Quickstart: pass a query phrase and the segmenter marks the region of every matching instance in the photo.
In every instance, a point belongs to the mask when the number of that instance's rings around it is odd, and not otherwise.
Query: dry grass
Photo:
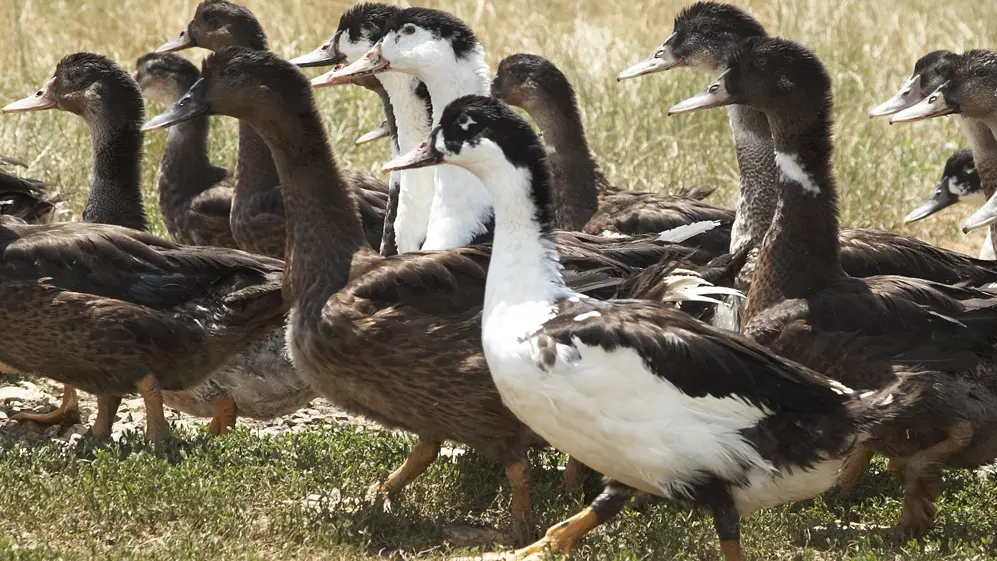
[[[997,3],[974,0],[931,1],[799,0],[784,2],[758,0],[742,3],[774,33],[804,42],[817,50],[834,76],[838,129],[837,164],[844,224],[894,229],[974,253],[982,234],[965,239],[956,230],[966,209],[910,226],[902,227],[901,218],[933,187],[946,156],[963,143],[954,123],[937,122],[891,127],[885,122],[867,120],[865,110],[892,94],[920,55],[937,47],[958,50],[995,45],[992,22],[997,20]],[[428,5],[452,10],[475,27],[488,50],[493,67],[501,57],[518,52],[542,53],[568,73],[579,92],[593,148],[613,180],[640,189],[669,189],[686,184],[719,185],[719,199],[733,201],[737,172],[723,111],[666,119],[666,107],[706,86],[708,77],[689,71],[678,71],[618,85],[613,78],[619,70],[650,53],[669,32],[674,14],[686,3],[673,0],[638,2],[619,0],[498,1],[430,1]],[[130,69],[137,57],[177,34],[190,18],[197,0],[154,2],[135,0],[6,0],[0,8],[0,28],[8,30],[0,39],[0,100],[14,100],[30,93],[49,76],[60,57],[78,49],[104,53]],[[70,196],[72,210],[82,209],[89,161],[83,122],[67,114],[7,116],[0,119],[0,152],[33,162],[29,173],[53,183]],[[320,0],[247,1],[262,22],[276,51],[288,57],[311,49],[331,34],[347,2]],[[387,146],[354,148],[351,140],[381,119],[376,98],[357,88],[318,92],[338,154],[355,167],[372,170],[387,156]],[[212,147],[216,161],[230,166],[235,158],[235,126],[231,120],[217,120]],[[150,186],[165,134],[147,138],[146,185]],[[185,53],[196,61],[204,56],[203,50]],[[148,191],[150,210],[155,208],[153,192]]]
[[[385,548],[397,559],[440,556],[441,526],[502,522],[509,496],[493,492],[501,480],[495,467],[476,460],[434,468],[393,514],[310,513],[299,506],[300,497],[336,487],[355,492],[400,460],[404,442],[390,435],[341,433],[263,441],[245,433],[218,442],[193,444],[177,466],[142,453],[120,460],[121,450],[60,452],[53,446],[19,452],[4,444],[0,452],[0,504],[7,506],[0,530],[0,559],[110,558],[207,559],[286,558],[376,559]],[[902,217],[932,189],[946,156],[963,143],[954,124],[937,122],[895,127],[865,118],[866,109],[892,94],[920,55],[930,50],[994,46],[997,3],[988,0],[900,1],[759,0],[743,3],[774,33],[802,41],[816,49],[834,75],[838,130],[837,166],[844,224],[894,229],[974,253],[982,237],[959,237],[960,212],[901,228]],[[475,27],[488,49],[493,67],[501,57],[523,51],[547,55],[570,76],[580,95],[591,144],[612,179],[635,188],[668,189],[686,184],[719,185],[719,199],[733,201],[737,171],[724,112],[665,118],[666,107],[706,86],[709,78],[684,70],[617,85],[615,73],[650,53],[670,31],[673,17],[684,1],[569,0],[431,1],[429,5],[452,10]],[[832,496],[762,514],[745,529],[750,559],[980,559],[993,557],[994,480],[962,475],[950,476],[939,527],[926,542],[905,544],[853,529],[820,531],[813,528],[840,518],[890,524],[898,516],[898,488],[880,474],[851,497]],[[136,58],[177,34],[190,18],[197,0],[3,0],[0,9],[0,102],[16,100],[38,89],[64,54],[85,49],[106,54],[131,70]],[[0,153],[32,162],[28,174],[49,181],[66,194],[75,217],[85,201],[90,149],[83,121],[65,113],[0,116]],[[642,515],[632,514],[588,541],[580,559],[714,559],[717,554],[710,521],[686,510],[655,506]],[[346,2],[323,0],[251,0],[247,3],[263,22],[275,50],[286,57],[310,50],[330,35]],[[372,170],[387,157],[387,146],[353,148],[353,138],[381,120],[377,100],[355,87],[317,93],[339,157],[357,168]],[[558,494],[555,475],[539,475],[538,510],[549,524],[578,506]],[[218,118],[213,133],[214,161],[230,165],[235,161],[235,123]],[[152,179],[166,135],[153,134],[146,139],[145,186],[150,213],[157,215]],[[199,61],[204,51],[186,53]]]

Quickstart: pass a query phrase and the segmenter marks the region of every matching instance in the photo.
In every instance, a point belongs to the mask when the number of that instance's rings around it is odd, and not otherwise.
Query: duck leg
[[[725,561],[743,561],[742,553],[740,545],[740,518],[732,499],[728,495],[727,500],[717,505],[713,506],[714,526],[720,542],[720,549]]]
[[[228,434],[235,427],[238,413],[238,409],[234,399],[230,397],[226,397],[216,402],[216,414],[207,427],[207,431],[211,434],[217,436]]]
[[[954,425],[950,428],[946,439],[908,458],[904,466],[905,492],[904,509],[894,531],[905,536],[916,536],[923,535],[933,526],[936,510],[933,503],[940,491],[940,468],[950,457],[966,448],[972,440],[973,431],[969,422],[964,421]]]
[[[521,459],[506,466],[505,473],[510,483],[512,497],[511,508],[513,519],[515,540],[517,544],[525,543],[536,536],[532,536],[534,527],[531,502],[531,481],[529,465],[525,459]]]
[[[375,500],[380,496],[396,493],[420,476],[436,459],[440,450],[440,442],[425,440],[421,439],[412,449],[403,464],[389,475],[383,482],[376,483],[370,487],[367,493],[368,500]]]
[[[569,457],[565,469],[563,476],[563,488],[566,493],[574,493],[581,489],[582,485],[585,467],[582,463],[573,457]]]
[[[64,385],[64,390],[60,406],[55,410],[48,413],[41,414],[22,412],[13,416],[12,419],[19,422],[31,421],[46,425],[71,425],[79,423],[81,420],[78,403],[78,398],[76,389],[69,385]]]
[[[860,444],[845,461],[838,478],[838,484],[841,489],[849,492],[856,489],[862,476],[867,470],[874,454],[873,450],[864,444]]]
[[[118,408],[122,400],[122,396],[106,395],[102,395],[97,397],[97,416],[91,429],[91,436],[102,439],[110,437]]]
[[[509,561],[539,561],[547,558],[548,549],[566,555],[572,551],[582,537],[600,525],[615,517],[624,507],[634,493],[633,489],[614,481],[609,480],[600,495],[587,507],[581,512],[564,521],[549,528],[544,538],[524,548],[514,552],[475,558]]]
[[[160,383],[153,375],[147,375],[137,383],[137,388],[144,401],[146,411],[147,437],[150,441],[157,442],[172,439],[172,434],[165,417]]]

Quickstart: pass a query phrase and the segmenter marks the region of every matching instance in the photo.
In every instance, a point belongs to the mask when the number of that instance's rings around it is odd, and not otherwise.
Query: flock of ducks
[[[603,491],[582,512],[548,530],[542,539],[500,558],[536,561],[549,547],[569,553],[583,535],[621,511],[636,490],[709,510],[726,561],[741,560],[740,519],[764,508],[814,497],[836,484],[853,488],[874,454],[884,455],[904,481],[904,508],[896,530],[918,536],[932,527],[943,468],[975,468],[997,459],[997,293],[997,262],[967,257],[895,233],[839,227],[833,155],[831,79],[817,55],[799,43],[773,37],[744,10],[717,2],[696,2],[677,15],[672,33],[650,57],[619,74],[621,80],[685,67],[715,78],[707,90],[670,108],[672,114],[727,107],[742,179],[736,211],[704,202],[708,190],[669,196],[620,190],[601,174],[586,140],[574,91],[563,73],[541,56],[517,54],[503,60],[492,80],[482,45],[467,24],[443,11],[362,2],[345,12],[328,43],[289,62],[268,51],[264,29],[248,9],[223,0],[204,0],[181,35],[137,60],[134,76],[101,54],[70,53],[37,93],[3,107],[5,113],[58,109],[82,116],[91,131],[93,166],[83,223],[56,222],[42,184],[4,172],[0,179],[0,321],[6,328],[0,370],[48,377],[67,385],[61,408],[48,414],[22,413],[16,419],[56,424],[78,417],[75,387],[99,396],[93,435],[109,436],[122,395],[137,391],[145,401],[149,439],[170,439],[163,405],[211,419],[209,431],[223,435],[243,416],[268,419],[294,411],[319,395],[346,410],[419,437],[405,463],[369,490],[373,496],[399,491],[426,470],[447,440],[461,443],[504,466],[512,491],[512,521],[520,544],[533,535],[528,448],[548,445],[570,455],[565,485],[575,483],[584,465],[605,475]],[[869,113],[901,123],[956,113],[972,149],[953,155],[932,197],[907,218],[916,221],[962,200],[983,202],[997,191],[997,53],[977,50],[926,54],[898,94]],[[389,183],[343,168],[330,148],[313,88],[357,84],[379,94],[387,121],[359,141],[390,138]],[[160,208],[174,243],[149,234],[139,186],[143,133],[170,129],[157,180]],[[234,171],[216,166],[208,158],[209,115],[239,118],[239,154]],[[997,197],[966,222],[966,229],[997,226]],[[170,52],[195,47],[214,51],[198,68]],[[172,106],[145,124],[142,95]],[[298,67],[333,66],[310,82]],[[510,106],[529,112],[541,135]]]

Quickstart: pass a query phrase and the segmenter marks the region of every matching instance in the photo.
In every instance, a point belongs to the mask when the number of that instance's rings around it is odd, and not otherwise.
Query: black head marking
[[[337,32],[346,36],[351,42],[355,43],[365,39],[372,44],[377,42],[386,33],[389,17],[402,10],[399,7],[381,3],[363,2],[355,5],[344,12],[339,21]]]
[[[720,67],[725,61],[730,52],[743,40],[750,37],[767,36],[766,30],[755,18],[740,8],[724,3],[708,1],[695,3],[682,10],[674,20],[673,34],[666,43],[676,58],[684,59],[692,66],[697,59],[703,64]]]
[[[930,94],[943,83],[951,78],[955,66],[960,58],[958,54],[945,50],[935,50],[921,57],[916,63],[912,75],[921,76],[921,90],[924,95]]]
[[[415,26],[430,31],[434,37],[448,41],[458,59],[466,58],[479,42],[473,32],[465,23],[451,13],[439,10],[413,7],[398,11],[389,18],[386,27],[386,31],[394,31],[405,35],[407,26]]]
[[[943,173],[941,183],[948,185],[955,184],[958,195],[963,196],[981,191],[981,187],[979,174],[975,166],[975,162],[972,151],[968,149],[964,149],[953,154],[947,161]]]
[[[516,167],[530,169],[533,185],[531,195],[536,206],[538,224],[552,228],[554,215],[546,149],[529,123],[503,102],[493,98],[477,95],[468,95],[455,100],[446,107],[441,117],[440,123],[433,132],[433,143],[441,134],[448,152],[458,155],[464,146],[476,146],[487,139],[499,146],[508,161]]]

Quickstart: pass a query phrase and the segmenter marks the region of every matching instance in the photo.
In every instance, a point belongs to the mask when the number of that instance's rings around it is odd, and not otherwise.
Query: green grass
[[[217,440],[190,433],[169,460],[151,450],[139,437],[100,447],[84,440],[69,449],[50,443],[32,447],[4,442],[0,451],[0,503],[5,507],[0,523],[0,559],[36,560],[49,559],[435,559],[476,551],[449,541],[449,530],[461,527],[507,529],[510,494],[499,467],[470,453],[440,459],[430,471],[391,503],[390,513],[359,500],[370,482],[401,462],[410,441],[390,434],[349,428],[317,430],[294,436],[259,438],[244,430]],[[899,487],[877,464],[854,494],[831,492],[818,499],[766,511],[746,521],[743,533],[749,559],[796,560],[865,559],[945,560],[997,558],[992,539],[997,529],[997,475],[949,474],[939,508],[938,527],[921,542],[904,542],[861,525],[892,525],[899,513]],[[585,539],[575,558],[627,561],[664,559],[691,560],[719,558],[711,518],[680,507],[652,504],[623,513],[618,519]],[[556,453],[534,453],[535,508],[543,529],[578,510],[581,498],[562,494]],[[340,504],[306,508],[303,499],[312,494],[341,497]],[[484,549],[497,549],[503,543],[490,543]]]
[[[189,433],[171,463],[139,443],[99,447],[84,443],[67,451],[52,443],[36,446],[0,441],[0,560],[83,559],[437,559],[452,553],[446,530],[457,525],[506,529],[509,493],[499,468],[469,453],[437,464],[385,512],[365,505],[314,510],[301,504],[311,494],[354,497],[401,462],[409,441],[387,433],[332,430],[262,439],[244,430],[214,441]],[[954,123],[944,121],[894,127],[865,118],[866,109],[893,94],[919,56],[938,47],[956,50],[997,45],[997,2],[986,0],[840,0],[740,1],[774,33],[808,43],[825,61],[835,81],[837,166],[843,224],[892,229],[974,253],[983,235],[964,238],[957,231],[966,209],[905,227],[901,218],[931,190],[949,153],[964,144]],[[430,0],[423,5],[451,9],[477,29],[494,68],[502,57],[518,52],[542,53],[565,70],[578,92],[591,144],[612,181],[635,188],[667,190],[690,184],[719,186],[715,201],[734,201],[738,173],[725,114],[719,111],[667,119],[667,107],[707,86],[709,77],[681,70],[617,85],[615,73],[652,52],[670,32],[671,20],[686,1],[578,0]],[[964,472],[947,474],[937,528],[923,541],[904,543],[838,520],[890,526],[899,516],[901,489],[878,466],[854,495],[831,492],[816,500],[766,511],[746,523],[744,534],[749,560],[996,559],[997,480]],[[0,12],[0,101],[7,103],[32,93],[49,77],[61,56],[80,49],[106,53],[131,71],[136,58],[177,34],[191,17],[196,0],[4,0]],[[32,163],[26,174],[48,181],[65,195],[70,218],[78,218],[86,197],[90,150],[84,122],[70,114],[52,112],[0,117],[0,152]],[[682,508],[654,505],[627,513],[586,540],[576,559],[646,560],[719,558],[711,520]],[[274,50],[287,57],[311,50],[330,35],[348,2],[324,0],[255,0],[246,2],[263,22]],[[327,89],[316,94],[338,157],[356,168],[373,171],[388,157],[386,144],[356,148],[351,141],[382,119],[376,98],[359,88]],[[541,529],[578,510],[580,501],[561,494],[554,453],[536,455],[534,505]],[[166,134],[150,134],[145,141],[144,186],[155,230],[163,234],[152,185]],[[236,149],[235,122],[215,118],[211,145],[215,163],[232,166]],[[184,53],[199,62],[204,51]],[[149,117],[164,108],[151,105]]]

